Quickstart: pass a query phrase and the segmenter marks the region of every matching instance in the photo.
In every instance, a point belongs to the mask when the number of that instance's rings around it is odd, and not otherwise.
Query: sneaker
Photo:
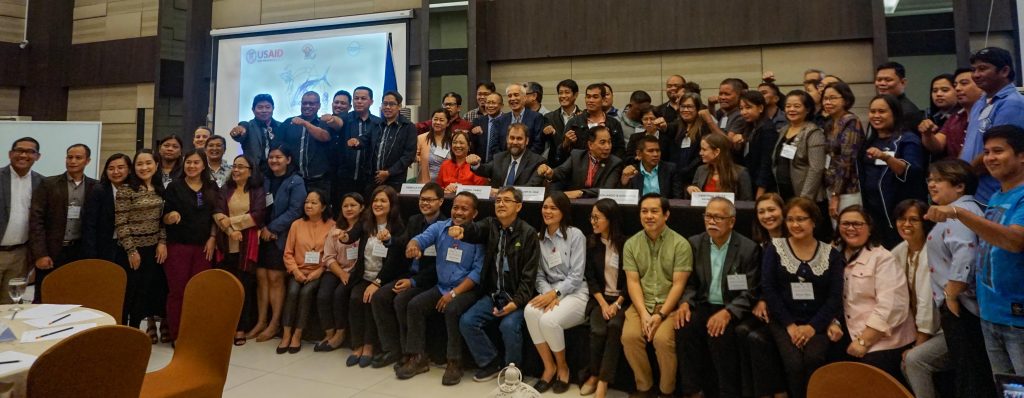
[[[453,386],[459,384],[463,375],[463,371],[457,360],[449,360],[444,374],[442,378],[442,384],[446,386]]]
[[[427,372],[430,370],[429,364],[429,360],[425,357],[421,355],[415,355],[404,365],[396,372],[397,378],[401,380],[409,379],[419,374]]]
[[[473,379],[477,382],[484,382],[489,381],[495,379],[498,375],[502,368],[497,360],[490,364],[478,370],[475,374]]]

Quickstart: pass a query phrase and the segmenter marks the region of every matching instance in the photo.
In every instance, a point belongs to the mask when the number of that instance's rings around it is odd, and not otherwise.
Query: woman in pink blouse
[[[340,347],[348,326],[348,306],[352,285],[352,274],[358,255],[358,242],[351,245],[343,243],[335,237],[329,235],[324,245],[324,262],[329,272],[325,272],[317,295],[317,307],[321,326],[325,329],[324,339],[314,347],[314,352],[330,352]],[[356,225],[365,207],[365,200],[360,193],[349,193],[342,196],[340,203],[340,214],[337,218],[336,231],[349,232]]]
[[[852,360],[862,362],[884,370],[898,380],[903,380],[901,369],[902,353],[915,343],[916,329],[910,307],[910,297],[904,270],[898,266],[892,254],[884,248],[872,242],[871,232],[873,225],[870,217],[860,205],[854,205],[840,211],[838,233],[841,239],[840,246],[847,261],[845,269],[844,300],[845,328],[848,332],[850,342],[846,351]],[[829,336],[837,336],[842,333],[838,322],[830,327]]]
[[[313,309],[313,303],[325,268],[323,259],[324,243],[329,232],[336,226],[328,211],[327,194],[313,187],[304,200],[304,216],[292,223],[288,234],[283,258],[285,266],[292,278],[289,279],[282,321],[283,331],[282,340],[277,349],[278,354],[299,352],[301,348],[301,339],[303,330],[307,326],[310,313]]]

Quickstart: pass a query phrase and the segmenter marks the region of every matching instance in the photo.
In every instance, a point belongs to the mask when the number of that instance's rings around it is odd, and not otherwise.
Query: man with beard
[[[268,94],[259,94],[254,97],[252,107],[254,118],[249,121],[243,121],[231,129],[229,133],[233,140],[240,143],[243,154],[248,155],[257,163],[253,166],[254,170],[261,170],[265,168],[267,156],[272,142],[276,140],[282,123],[273,119],[274,99]]]
[[[506,139],[507,151],[497,153],[491,162],[481,164],[481,157],[471,153],[466,160],[474,173],[482,177],[489,178],[492,186],[492,194],[496,193],[497,188],[505,186],[542,186],[543,178],[535,172],[538,166],[544,163],[544,157],[526,149],[529,144],[529,139],[526,126],[519,122],[510,126]]]
[[[280,137],[286,145],[295,149],[297,170],[299,175],[303,177],[306,186],[307,192],[315,188],[325,192],[331,192],[330,166],[332,133],[328,121],[339,128],[341,123],[340,119],[328,114],[326,121],[317,115],[321,105],[320,97],[318,93],[310,91],[303,94],[301,101],[301,115],[290,118],[282,124],[283,132]]]

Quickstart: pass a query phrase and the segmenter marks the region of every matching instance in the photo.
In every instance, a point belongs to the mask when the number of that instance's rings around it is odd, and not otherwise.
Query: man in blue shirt
[[[992,371],[998,374],[1024,374],[1024,129],[1014,126],[1003,125],[990,128],[984,135],[984,163],[989,173],[1000,185],[1000,190],[991,197],[984,217],[954,206],[933,206],[928,213],[928,219],[939,222],[952,218],[959,220],[976,233],[981,240],[976,271],[977,293],[982,321],[982,329]]]
[[[994,126],[1012,125],[1024,128],[1024,98],[1016,90],[1014,83],[1015,74],[1012,57],[1008,51],[1000,48],[989,47],[981,50],[971,56],[970,61],[973,72],[972,77],[976,85],[983,90],[984,94],[971,110],[963,148],[960,158],[970,163],[980,172],[984,170],[982,162],[983,148],[983,134]],[[1000,184],[989,174],[981,173],[975,198],[983,203],[988,202],[990,196],[998,190]]]
[[[454,198],[450,220],[433,224],[409,241],[405,256],[417,259],[424,255],[424,248],[436,248],[436,286],[417,295],[409,302],[407,312],[407,330],[404,344],[405,354],[413,356],[395,372],[399,379],[407,379],[429,370],[429,361],[426,355],[426,317],[439,313],[443,314],[447,331],[447,368],[442,379],[442,385],[455,385],[461,381],[460,355],[462,350],[462,337],[458,331],[460,317],[479,297],[474,287],[479,283],[484,256],[482,245],[458,241],[448,235],[448,229],[454,225],[463,225],[473,221],[477,213],[478,199],[473,193],[461,192]]]
[[[623,188],[640,190],[640,196],[650,193],[658,193],[669,198],[682,198],[684,182],[677,172],[676,165],[671,162],[662,161],[661,144],[659,138],[652,135],[648,135],[639,139],[636,155],[640,161],[638,165],[628,165],[623,169],[620,184]]]

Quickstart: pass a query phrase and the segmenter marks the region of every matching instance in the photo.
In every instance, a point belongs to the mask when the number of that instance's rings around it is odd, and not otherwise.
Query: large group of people
[[[319,93],[303,95],[300,116],[274,120],[274,98],[262,93],[252,100],[253,119],[233,125],[228,135],[243,148],[235,159],[223,159],[228,138],[197,127],[190,148],[174,134],[133,155],[115,154],[107,158],[98,181],[85,176],[92,149],[79,143],[66,149],[66,173],[46,178],[30,170],[44,149],[31,136],[14,141],[0,177],[0,284],[34,269],[36,300],[46,300],[40,283],[53,269],[82,258],[101,258],[123,266],[128,275],[123,322],[137,328],[145,321],[153,343],[175,341],[185,286],[192,276],[212,267],[228,270],[242,283],[246,297],[233,343],[279,339],[277,354],[297,353],[314,316],[324,335],[312,350],[329,353],[349,342],[348,367],[394,367],[397,379],[409,379],[430,369],[427,323],[435,316],[446,329],[444,385],[460,384],[464,366],[475,367],[474,381],[491,380],[509,363],[521,363],[525,349],[535,350],[543,366],[534,388],[563,394],[576,379],[582,395],[606,396],[623,356],[635,378],[636,396],[804,397],[811,373],[831,360],[863,361],[888,373],[922,397],[936,397],[935,373],[953,372],[957,397],[993,396],[993,373],[1024,374],[1024,99],[1015,89],[1013,62],[1007,50],[988,47],[971,56],[971,67],[932,79],[929,105],[923,112],[905,95],[906,71],[898,63],[879,64],[865,124],[851,110],[857,99],[842,78],[811,69],[804,74],[804,89],[782,93],[769,72],[755,88],[735,77],[722,81],[716,94],[702,99],[699,86],[676,74],[666,80],[667,103],[653,106],[649,93],[635,91],[622,111],[613,107],[611,86],[603,82],[585,86],[583,109],[575,104],[580,88],[573,79],[557,83],[558,109],[542,109],[543,87],[535,82],[508,85],[502,94],[489,81],[476,86],[477,108],[461,113],[462,96],[446,92],[442,107],[418,124],[401,116],[402,96],[392,90],[381,96],[380,118],[370,113],[375,93],[365,86],[334,94],[332,112],[321,116]],[[732,193],[710,199],[703,211],[704,233],[686,237],[668,227],[674,200],[701,192]],[[598,197],[602,189],[637,189],[639,205],[627,207],[607,198],[594,201],[589,220],[572,220],[574,199]],[[578,380],[570,367],[566,331],[580,325],[589,330],[589,362]],[[523,187],[547,187],[537,226],[523,220]],[[753,201],[757,213],[750,237],[737,232],[735,201]],[[417,212],[403,215],[398,193],[405,182],[420,183]],[[468,185],[491,186],[485,198],[460,188]],[[625,218],[639,218],[641,230],[625,231]],[[493,214],[481,214],[483,200],[493,201]]]

